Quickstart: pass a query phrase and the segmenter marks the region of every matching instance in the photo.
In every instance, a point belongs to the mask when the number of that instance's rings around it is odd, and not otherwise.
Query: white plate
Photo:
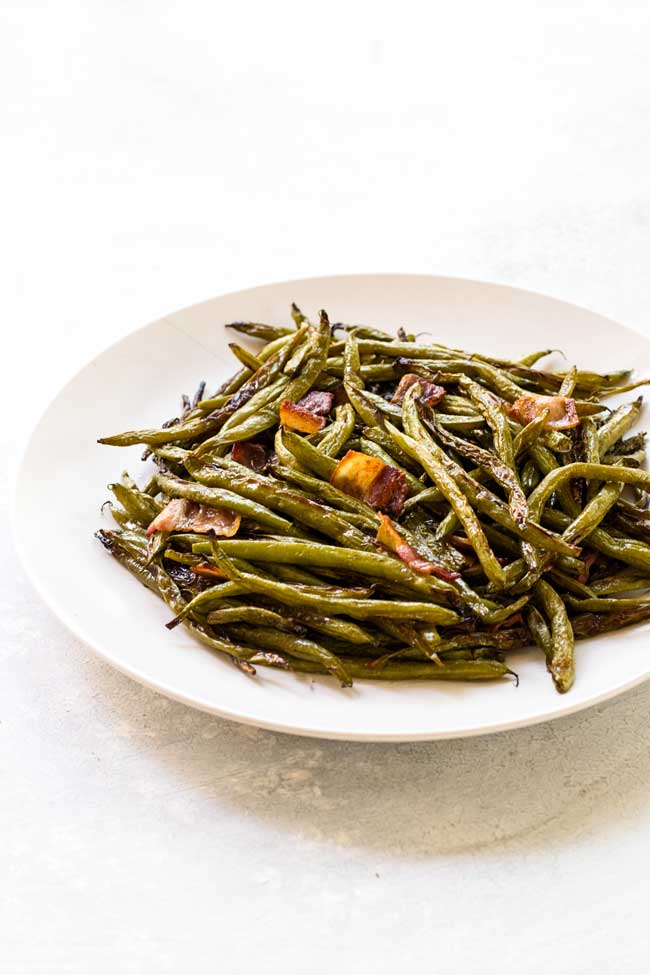
[[[512,659],[521,681],[517,689],[512,683],[472,684],[358,682],[346,692],[329,679],[312,679],[259,668],[256,680],[245,677],[231,663],[195,644],[181,626],[170,633],[163,625],[170,615],[164,606],[110,558],[92,534],[103,522],[98,509],[108,494],[104,486],[126,468],[138,475],[140,448],[118,449],[97,445],[96,437],[135,427],[155,426],[177,412],[180,392],[191,392],[202,377],[213,387],[234,368],[223,323],[239,319],[285,322],[292,299],[311,314],[325,306],[331,319],[431,332],[438,341],[495,355],[521,356],[537,348],[558,347],[583,367],[604,370],[628,366],[647,373],[650,362],[648,339],[590,311],[530,292],[468,280],[406,275],[326,277],[274,284],[216,298],[171,315],[132,334],[96,358],[69,383],[50,406],[31,437],[19,475],[14,509],[16,537],[23,563],[44,600],[76,635],[108,662],[143,683],[185,703],[228,718],[281,731],[342,739],[399,741],[475,735],[551,719],[602,701],[646,679],[650,674],[649,626],[645,625],[577,644],[577,680],[569,695],[557,695],[537,651],[524,652]],[[44,529],[54,558],[41,555]]]

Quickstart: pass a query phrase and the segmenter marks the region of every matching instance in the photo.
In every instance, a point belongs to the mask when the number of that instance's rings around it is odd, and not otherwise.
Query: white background
[[[0,2],[2,354],[0,594],[0,971],[12,974],[296,971],[591,975],[647,972],[650,827],[650,686],[569,720],[491,738],[410,746],[373,746],[312,741],[238,727],[169,702],[109,670],[63,630],[24,581],[7,532],[12,472],[30,426],[64,381],[109,343],[168,311],[224,291],[289,277],[355,271],[414,271],[478,277],[549,292],[649,331],[650,293],[650,9],[646,2],[564,2],[329,3],[9,2]]]

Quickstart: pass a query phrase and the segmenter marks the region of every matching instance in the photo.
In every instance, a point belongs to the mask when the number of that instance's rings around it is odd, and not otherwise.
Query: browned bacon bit
[[[254,471],[259,471],[263,469],[266,464],[267,458],[265,448],[260,444],[250,441],[238,441],[233,444],[231,456],[232,460]]]
[[[241,521],[240,515],[223,508],[216,508],[186,499],[179,498],[171,500],[149,525],[146,534],[150,535],[157,531],[173,531],[178,530],[205,533],[212,532],[219,537],[231,537],[235,535],[239,528]]]
[[[317,432],[323,428],[326,422],[324,417],[320,416],[301,406],[288,400],[281,402],[279,413],[281,423],[285,427],[309,434]]]
[[[192,571],[199,576],[211,577],[223,579],[227,578],[226,574],[218,568],[208,563],[199,563],[192,566]]]
[[[434,575],[439,578],[451,581],[460,578],[460,574],[437,565],[421,557],[417,552],[398,532],[390,518],[378,511],[380,523],[376,538],[379,543],[395,554],[415,571],[427,575]]]
[[[331,411],[334,400],[334,394],[330,392],[312,390],[299,400],[297,405],[318,416],[327,416]]]
[[[349,450],[338,463],[330,479],[333,486],[353,497],[364,501],[376,510],[383,509],[395,515],[400,515],[408,494],[408,486],[405,475],[400,471],[378,459],[360,452]]]
[[[408,389],[417,383],[421,386],[423,401],[430,406],[435,406],[443,399],[446,393],[445,388],[434,383],[427,379],[412,373],[408,373],[402,376],[393,396],[391,402],[397,404],[401,404]]]
[[[577,581],[583,584],[587,584],[589,579],[591,568],[598,559],[598,553],[594,551],[590,551],[584,559],[585,568],[581,575],[577,577]]]
[[[522,425],[526,425],[547,409],[549,414],[544,425],[547,429],[561,430],[576,427],[580,422],[574,399],[566,397],[537,395],[531,395],[518,398],[509,407],[506,403],[506,410],[511,418]]]

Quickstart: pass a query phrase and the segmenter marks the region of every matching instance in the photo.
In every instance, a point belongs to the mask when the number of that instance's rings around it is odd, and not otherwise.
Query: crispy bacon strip
[[[506,407],[509,416],[518,423],[525,425],[534,419],[545,410],[549,410],[549,415],[544,425],[546,429],[559,430],[568,429],[578,426],[580,422],[574,399],[566,397],[537,395],[519,397],[514,403]]]
[[[299,400],[297,405],[318,416],[327,416],[331,411],[334,399],[334,394],[330,392],[312,390]]]
[[[395,554],[415,571],[427,575],[434,575],[447,581],[451,581],[460,578],[460,574],[422,558],[417,552],[398,532],[390,518],[379,512],[378,514],[381,523],[376,536],[377,541]]]
[[[267,457],[265,448],[260,444],[250,441],[238,441],[233,444],[232,451],[232,460],[254,471],[259,471],[263,469],[266,464]]]
[[[408,494],[408,487],[405,475],[400,471],[378,459],[360,452],[349,450],[338,463],[330,479],[333,486],[352,496],[364,501],[376,510],[383,509],[395,515],[400,515]]]
[[[407,390],[417,383],[421,386],[423,401],[430,406],[435,406],[443,399],[446,393],[445,388],[434,383],[427,379],[412,373],[408,373],[402,376],[393,396],[390,402],[401,405]]]
[[[241,521],[240,515],[226,509],[215,508],[185,499],[172,499],[150,524],[146,532],[147,537],[157,531],[169,531],[180,530],[201,533],[212,532],[219,537],[231,537],[235,535],[239,528]]]
[[[309,434],[317,432],[323,428],[326,422],[324,417],[316,415],[298,404],[286,400],[281,403],[279,414],[282,425],[290,429]]]

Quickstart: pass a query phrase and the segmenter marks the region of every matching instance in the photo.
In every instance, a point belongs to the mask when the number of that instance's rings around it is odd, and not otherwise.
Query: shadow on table
[[[169,701],[97,664],[98,678],[114,717],[128,719],[130,733],[162,766],[170,792],[191,793],[219,804],[227,804],[300,838],[347,847],[420,857],[507,846],[521,851],[573,842],[582,834],[609,829],[640,814],[650,801],[650,684],[611,702],[551,723],[480,738],[413,744],[369,744],[323,741],[268,732],[228,722]],[[134,725],[133,714],[143,715]]]

